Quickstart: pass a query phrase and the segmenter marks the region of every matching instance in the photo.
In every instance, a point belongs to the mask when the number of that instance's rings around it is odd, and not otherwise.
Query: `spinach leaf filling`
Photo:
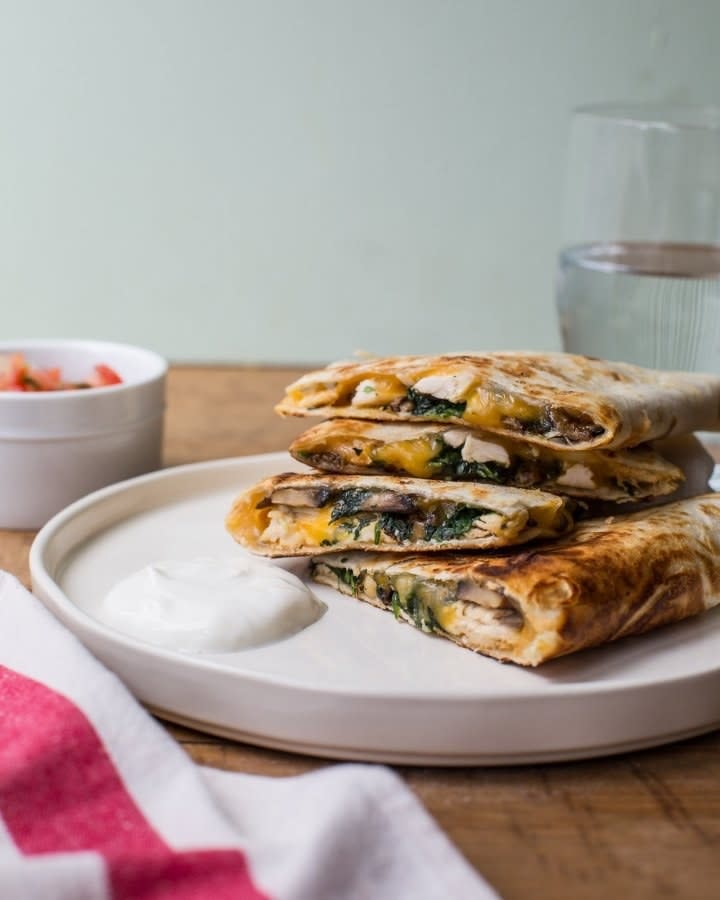
[[[433,475],[443,478],[449,478],[461,480],[487,481],[500,484],[506,484],[511,473],[511,468],[495,461],[477,462],[464,460],[461,453],[461,449],[444,444],[439,454],[429,461],[428,465],[433,471]]]
[[[335,575],[339,582],[349,587],[353,596],[357,596],[359,583],[359,576],[352,572],[349,568],[332,566],[328,565],[328,569]]]
[[[463,536],[474,526],[476,520],[482,516],[492,512],[492,510],[486,508],[461,505],[452,509],[442,522],[429,533],[426,528],[426,539],[434,542],[455,540]]]
[[[439,624],[435,606],[453,602],[455,589],[448,586],[439,586],[437,582],[424,583],[415,577],[402,576],[397,581],[383,573],[367,574],[374,580],[377,597],[383,605],[391,610],[397,620],[407,616],[418,629],[427,632],[442,632],[446,630]],[[366,571],[356,574],[346,567],[334,566],[320,562],[312,562],[313,573],[324,564],[336,577],[339,585],[344,585],[348,587],[353,596],[358,596],[358,587]],[[429,592],[434,596],[432,601],[425,595]]]
[[[330,522],[333,522],[340,518],[354,515],[371,495],[372,492],[368,489],[360,489],[355,488],[344,490],[334,505],[330,517]]]
[[[390,606],[396,619],[400,619],[404,613],[420,631],[434,632],[445,631],[438,619],[435,607],[454,601],[454,590],[448,587],[440,587],[437,582],[423,582],[416,578],[405,575],[395,580],[379,573],[374,576],[378,599],[386,606]]]
[[[473,528],[477,519],[493,511],[484,507],[476,507],[463,504],[444,504],[424,510],[415,506],[414,500],[406,511],[363,510],[363,506],[373,494],[372,489],[350,489],[342,492],[335,502],[330,517],[330,522],[338,522],[338,527],[351,535],[353,540],[358,540],[364,529],[372,525],[372,540],[375,545],[381,545],[383,533],[399,545],[421,540],[435,543],[459,539]],[[325,539],[321,542],[323,546],[330,546],[338,541]]]
[[[383,513],[379,518],[378,523],[380,530],[400,543],[406,542],[410,539],[412,530],[412,524],[410,520],[399,515],[391,513]],[[375,543],[380,542],[378,537]]]
[[[352,533],[355,540],[359,538],[360,533],[367,525],[374,523],[373,539],[375,544],[380,544],[383,532],[393,538],[399,543],[407,542],[411,537],[413,526],[412,520],[406,514],[391,512],[364,512],[360,510],[373,493],[371,489],[350,489],[342,492],[334,504],[330,517],[330,522],[335,522],[342,518],[348,521],[340,523],[340,527]]]
[[[458,417],[462,417],[467,405],[464,401],[458,402],[454,402],[416,391],[414,388],[410,387],[407,393],[407,398],[411,404],[413,414],[417,415],[439,417],[439,418]]]
[[[352,533],[353,539],[358,540],[363,529],[370,524],[374,524],[373,541],[376,545],[381,543],[383,532],[393,539],[398,543],[404,543],[412,540],[413,524],[412,520],[400,514],[388,513],[362,513],[356,516],[350,517],[345,522],[339,523],[342,529]]]
[[[391,592],[391,607],[395,618],[399,620],[401,617],[401,609],[402,609],[399,598],[399,595],[397,591],[393,589]]]
[[[432,606],[426,604],[424,611],[424,629],[430,632],[445,631],[440,625],[438,621],[434,610]]]

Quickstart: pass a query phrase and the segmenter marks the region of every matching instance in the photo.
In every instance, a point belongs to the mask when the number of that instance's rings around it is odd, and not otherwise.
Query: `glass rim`
[[[628,102],[601,102],[578,105],[572,111],[574,117],[586,116],[591,118],[612,120],[618,124],[644,128],[652,128],[669,131],[700,130],[720,132],[720,107],[708,104],[652,103]]]

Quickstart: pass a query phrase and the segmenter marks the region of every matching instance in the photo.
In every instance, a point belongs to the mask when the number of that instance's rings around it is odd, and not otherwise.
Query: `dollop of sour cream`
[[[153,563],[127,577],[113,586],[95,612],[95,617],[110,627],[147,643],[185,653],[210,653],[231,652],[285,639],[295,634],[318,620],[327,609],[297,576],[274,564],[243,558],[223,559],[200,558],[184,561],[169,560]]]

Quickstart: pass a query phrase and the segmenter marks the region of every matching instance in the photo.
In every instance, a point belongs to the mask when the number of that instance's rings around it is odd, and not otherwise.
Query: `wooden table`
[[[707,736],[653,750],[593,761],[520,767],[445,769],[398,767],[399,772],[470,862],[477,867],[504,898],[567,900],[623,898],[720,898],[720,731]],[[301,372],[289,369],[177,367],[170,372],[165,460],[168,465],[282,449],[307,425],[301,420],[282,420],[271,412],[285,385]],[[260,749],[163,723],[195,761],[220,768],[269,775],[290,775],[329,765],[328,761]],[[27,555],[33,533],[0,531],[0,567],[15,573],[28,585]]]

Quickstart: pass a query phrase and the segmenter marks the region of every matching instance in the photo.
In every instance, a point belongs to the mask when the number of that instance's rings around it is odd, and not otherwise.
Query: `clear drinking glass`
[[[597,105],[578,108],[573,115],[566,192],[564,249],[560,252],[556,296],[563,344],[565,350],[657,368],[720,373],[720,108],[624,105]]]

